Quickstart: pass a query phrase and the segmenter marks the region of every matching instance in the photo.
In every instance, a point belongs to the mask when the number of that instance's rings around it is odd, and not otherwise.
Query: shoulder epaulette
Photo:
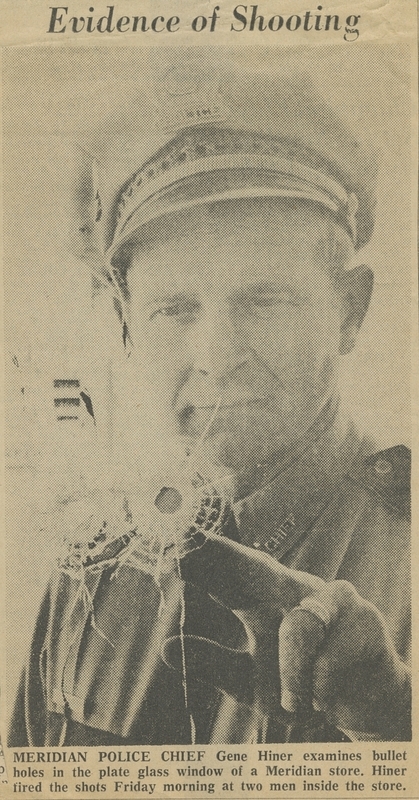
[[[406,516],[410,516],[410,505],[411,489],[410,485],[411,463],[411,451],[405,445],[397,445],[379,452],[365,459],[349,476],[352,480],[361,485],[382,501],[383,505]]]

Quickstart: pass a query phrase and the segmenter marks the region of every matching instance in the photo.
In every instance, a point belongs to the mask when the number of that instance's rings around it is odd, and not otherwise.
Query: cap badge
[[[158,125],[165,132],[175,132],[185,127],[224,121],[228,116],[228,109],[220,89],[220,81],[219,76],[204,69],[199,64],[193,70],[186,70],[181,67],[172,67],[163,75],[156,89]]]

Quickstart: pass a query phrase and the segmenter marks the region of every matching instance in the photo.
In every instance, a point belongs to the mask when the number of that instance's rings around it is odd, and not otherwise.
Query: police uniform
[[[53,575],[39,613],[28,662],[18,694],[9,739],[10,746],[190,743],[192,717],[198,743],[246,741],[240,721],[251,702],[241,684],[239,662],[236,676],[201,680],[196,674],[188,683],[187,710],[181,674],[161,656],[166,642],[179,631],[179,615],[183,607],[185,634],[214,642],[236,654],[246,649],[246,631],[238,618],[187,577],[182,602],[176,585],[169,586],[163,609],[159,589],[149,574],[123,563],[115,576],[110,568],[85,575],[88,603],[78,581],[61,569]],[[246,197],[286,197],[308,201],[328,210],[348,232],[356,249],[368,242],[373,229],[375,159],[315,94],[305,78],[279,85],[265,75],[223,76],[222,89],[197,69],[194,89],[182,92],[182,78],[175,69],[166,71],[167,96],[166,141],[124,184],[108,216],[98,212],[86,234],[97,246],[100,236],[105,243],[103,259],[97,258],[106,280],[113,281],[118,255],[143,226],[175,210],[184,210],[204,203]],[[295,446],[287,458],[249,467],[222,532],[249,547],[264,552],[292,569],[306,571],[327,581],[346,579],[382,613],[400,658],[407,660],[410,640],[409,601],[409,451],[402,445],[379,452],[370,440],[360,437],[335,398],[317,424]],[[356,735],[331,728],[320,715],[290,725],[274,714],[263,734],[264,741],[332,741]],[[386,738],[410,738],[408,708],[404,718]],[[91,242],[85,241],[86,252],[92,252]]]

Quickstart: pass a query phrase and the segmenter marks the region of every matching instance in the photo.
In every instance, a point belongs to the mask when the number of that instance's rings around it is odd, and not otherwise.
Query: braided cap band
[[[274,137],[214,127],[188,128],[173,139],[139,170],[122,189],[117,200],[113,241],[108,251],[109,259],[128,241],[143,224],[169,213],[216,201],[249,197],[285,197],[306,199],[320,204],[332,211],[347,230],[356,246],[356,225],[357,197],[352,193],[348,194],[341,184],[329,175],[332,171],[323,158],[302,144]]]

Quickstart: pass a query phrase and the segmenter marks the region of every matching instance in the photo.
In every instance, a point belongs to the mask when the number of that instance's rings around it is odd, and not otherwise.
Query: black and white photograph
[[[391,742],[374,750],[396,753],[411,739],[410,503],[412,258],[416,235],[412,195],[411,52],[406,43],[359,42],[328,46],[263,47],[258,45],[155,46],[85,45],[54,39],[54,46],[10,47],[3,51],[3,154],[4,167],[6,676],[4,690],[8,748],[126,748],[151,746],[258,745],[332,743],[337,753],[349,743]]]

